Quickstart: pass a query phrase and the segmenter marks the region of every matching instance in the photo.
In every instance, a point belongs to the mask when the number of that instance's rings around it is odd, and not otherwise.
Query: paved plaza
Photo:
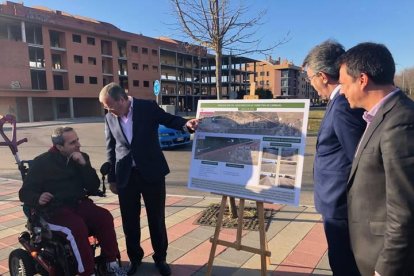
[[[271,222],[266,225],[266,235],[271,253],[270,264],[268,268],[269,275],[291,276],[320,275],[331,275],[326,254],[327,247],[320,215],[316,213],[313,207],[309,206],[296,207],[281,205],[265,204],[265,208],[273,208],[276,212]],[[166,219],[169,241],[169,245],[167,261],[171,264],[173,275],[181,276],[190,275],[205,275],[211,244],[208,239],[214,235],[214,228],[210,226],[202,226],[195,223],[203,210],[213,203],[220,203],[221,197],[205,197],[168,195],[166,203]],[[0,178],[0,275],[8,275],[8,255],[14,248],[19,248],[18,235],[24,230],[26,222],[17,193],[21,185],[21,181]],[[213,275],[260,275],[260,256],[254,254],[225,247],[218,245],[213,270]],[[128,260],[125,248],[125,242],[121,222],[119,206],[117,197],[109,191],[106,198],[93,198],[97,204],[111,211],[115,219],[115,226],[122,259],[127,266]],[[137,275],[158,275],[151,258],[152,250],[144,208],[142,214],[142,243],[145,253],[144,264],[138,268]],[[243,231],[242,244],[254,247],[259,247],[259,236],[258,231]],[[236,237],[236,229],[221,229],[220,240],[235,241]],[[246,207],[254,203],[247,202]]]
[[[328,264],[327,247],[320,215],[315,211],[312,198],[313,188],[311,176],[315,137],[309,137],[305,158],[300,206],[265,204],[265,208],[271,208],[276,211],[266,226],[266,236],[271,254],[268,275],[293,276],[320,275],[332,275]],[[166,151],[165,154],[171,168],[171,174],[167,176],[166,218],[169,244],[167,261],[171,264],[173,275],[181,276],[192,275],[205,275],[211,246],[209,239],[214,235],[214,227],[196,224],[197,219],[210,204],[220,203],[221,197],[206,193],[186,189],[186,179],[190,160],[183,160],[183,156],[188,156],[192,147],[180,150]],[[8,275],[8,256],[13,249],[19,248],[18,235],[25,230],[26,220],[17,194],[22,184],[9,150],[3,148],[1,152],[0,177],[0,275]],[[29,142],[22,145],[21,150],[22,157],[35,156],[39,153],[45,151],[50,143],[50,130],[57,124],[73,124],[79,135],[83,149],[90,154],[96,168],[104,160],[103,125],[96,118],[86,122],[74,121],[33,123],[19,124],[18,138],[29,137]],[[252,253],[237,250],[218,245],[213,268],[213,275],[260,275],[260,256]],[[108,191],[106,198],[93,198],[97,204],[111,211],[115,219],[115,226],[123,264],[128,264],[117,196]],[[158,275],[151,258],[152,250],[144,208],[141,221],[142,233],[142,245],[145,251],[145,258],[136,275]],[[259,248],[259,231],[243,231],[242,245]],[[221,229],[220,240],[236,241],[236,229]],[[256,203],[247,201],[245,207],[254,207]],[[48,130],[41,130],[49,126]]]

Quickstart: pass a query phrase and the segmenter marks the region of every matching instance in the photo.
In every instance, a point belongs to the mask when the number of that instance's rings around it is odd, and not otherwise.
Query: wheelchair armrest
[[[31,214],[31,207],[26,204],[23,204],[22,206],[24,214],[25,214],[26,218],[30,218]]]
[[[106,197],[106,195],[103,191],[99,190],[96,192],[96,196],[102,197]]]
[[[35,242],[38,243],[45,238],[46,239],[51,239],[52,235],[51,231],[47,222],[41,214],[34,208],[26,204],[23,204],[23,211],[25,214],[27,218],[27,222],[26,227],[28,230],[33,236]]]
[[[89,192],[87,195],[88,197],[91,196],[106,197],[105,191],[104,193],[103,191],[99,189],[99,190],[96,191],[92,193]]]

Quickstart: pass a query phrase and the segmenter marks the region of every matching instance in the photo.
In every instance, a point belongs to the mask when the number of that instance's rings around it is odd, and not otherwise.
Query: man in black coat
[[[105,117],[105,129],[107,152],[107,157],[113,168],[108,177],[111,190],[118,194],[124,231],[126,239],[127,252],[131,263],[128,275],[134,274],[139,266],[144,255],[143,250],[140,245],[140,224],[141,194],[145,203],[152,246],[154,250],[153,259],[161,275],[170,275],[171,271],[166,261],[168,242],[165,221],[165,201],[166,197],[165,182],[165,177],[169,172],[169,168],[159,144],[158,133],[159,123],[167,127],[179,130],[185,129],[193,132],[197,127],[198,119],[189,120],[167,113],[153,101],[132,98],[125,93],[124,89],[117,84],[111,82],[100,91],[99,100],[108,112]]]

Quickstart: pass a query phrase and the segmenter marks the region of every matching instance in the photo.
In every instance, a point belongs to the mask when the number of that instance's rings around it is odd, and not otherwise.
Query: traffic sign
[[[153,87],[154,95],[157,96],[158,96],[161,88],[161,85],[159,80],[155,80],[154,83]]]

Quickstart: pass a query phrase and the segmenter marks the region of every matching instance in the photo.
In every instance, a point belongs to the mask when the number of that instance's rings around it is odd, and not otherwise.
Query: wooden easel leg
[[[236,248],[237,250],[241,250],[241,243],[243,226],[244,210],[245,203],[245,199],[240,199],[239,203],[238,212],[238,224],[236,238],[236,244],[235,242]]]
[[[270,259],[266,254],[267,249],[268,245],[267,245],[265,229],[264,218],[264,207],[263,202],[256,202],[258,212],[259,224],[260,245],[260,249],[261,253],[260,252],[261,258],[261,275],[264,276],[267,274],[267,265],[270,264]]]
[[[215,253],[217,247],[220,231],[221,226],[222,224],[224,213],[227,200],[227,196],[223,195],[219,212],[219,215],[216,224],[216,226],[211,249],[208,263],[207,272],[206,276],[210,276],[212,271],[212,266],[214,261]]]

